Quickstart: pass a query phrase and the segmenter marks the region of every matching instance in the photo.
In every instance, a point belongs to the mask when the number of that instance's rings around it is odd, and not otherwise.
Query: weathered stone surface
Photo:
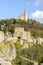
[[[38,65],[38,62],[34,62],[34,65]]]
[[[0,58],[0,65],[12,65],[11,62],[7,61],[6,61],[2,58]]]
[[[0,31],[0,41],[1,43],[3,39],[4,41],[4,32],[2,31]]]

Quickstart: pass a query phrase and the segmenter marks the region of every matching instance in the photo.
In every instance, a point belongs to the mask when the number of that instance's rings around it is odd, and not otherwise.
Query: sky
[[[43,0],[0,0],[0,19],[6,19],[13,18],[17,18],[21,13],[22,15],[25,9],[26,11],[29,19],[32,19],[30,18],[40,21],[40,23],[43,23]]]

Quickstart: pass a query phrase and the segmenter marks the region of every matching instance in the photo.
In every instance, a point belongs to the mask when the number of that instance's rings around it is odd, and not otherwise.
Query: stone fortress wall
[[[38,37],[37,39],[31,37],[31,34],[30,31],[25,31],[23,27],[15,27],[15,31],[13,35],[13,37],[7,33],[8,37],[5,36],[3,31],[0,31],[0,42],[2,42],[5,39],[5,40],[12,40],[15,42],[19,39],[21,42],[23,42],[23,40],[27,41],[27,42],[33,42],[34,43],[38,42],[40,44],[43,43],[43,38]],[[6,38],[6,39],[5,38]]]

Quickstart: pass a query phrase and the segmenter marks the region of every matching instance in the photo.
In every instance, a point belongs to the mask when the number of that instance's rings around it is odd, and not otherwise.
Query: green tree
[[[12,26],[8,29],[10,30],[8,31],[12,33],[12,38],[13,36],[14,30],[14,26]]]

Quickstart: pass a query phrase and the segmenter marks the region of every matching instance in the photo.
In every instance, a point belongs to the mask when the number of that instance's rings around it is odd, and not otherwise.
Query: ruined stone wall
[[[4,32],[2,31],[0,31],[0,43],[3,39],[4,41]]]

